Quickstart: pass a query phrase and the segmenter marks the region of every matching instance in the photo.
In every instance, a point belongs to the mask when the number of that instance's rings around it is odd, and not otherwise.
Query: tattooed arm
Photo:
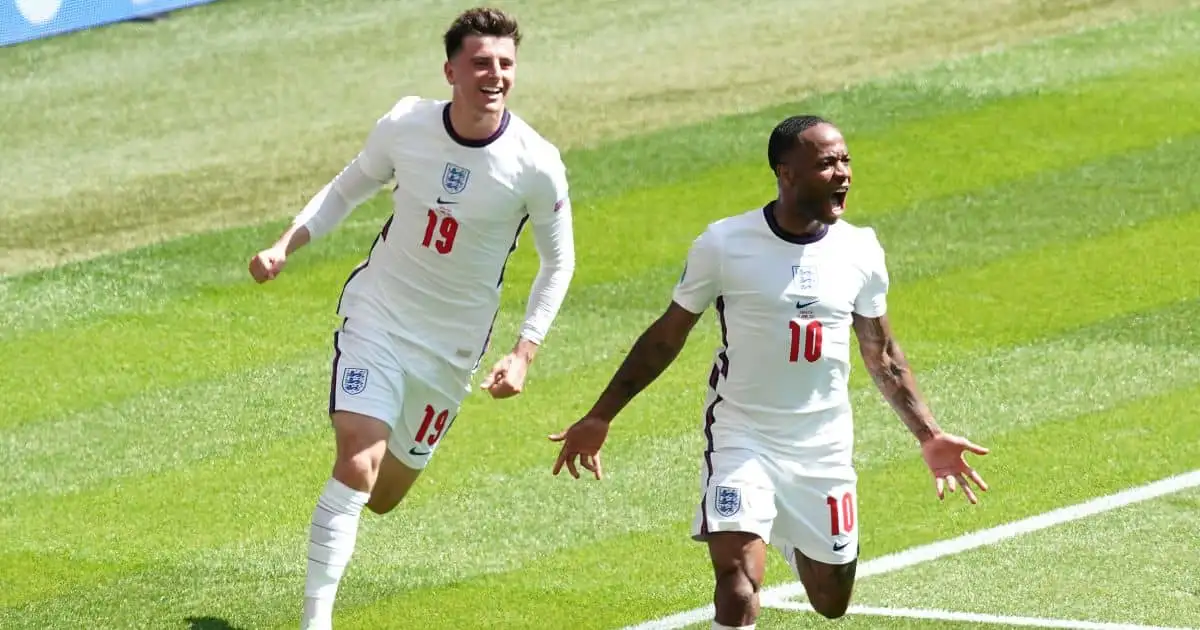
[[[715,304],[719,294],[721,261],[719,237],[709,228],[693,242],[682,274],[674,289],[671,303],[664,313],[641,334],[604,390],[589,412],[564,431],[548,436],[550,441],[563,443],[552,472],[556,476],[565,465],[573,477],[579,478],[576,459],[598,479],[602,479],[601,449],[606,439],[611,421],[633,398],[648,386],[670,365],[684,345],[688,336],[701,315],[709,306]]]
[[[918,389],[908,363],[893,334],[886,315],[870,318],[855,314],[853,324],[866,368],[884,397],[918,441],[923,443],[942,432]]]
[[[606,388],[587,415],[610,421],[639,393],[655,380],[672,362],[683,347],[690,332],[699,318],[699,314],[693,313],[672,302],[664,314],[648,327],[637,340]]]

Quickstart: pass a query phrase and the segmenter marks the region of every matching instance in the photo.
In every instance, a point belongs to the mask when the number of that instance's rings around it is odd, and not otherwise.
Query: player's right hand
[[[594,416],[585,416],[563,432],[548,436],[550,441],[563,443],[553,469],[553,475],[557,476],[565,464],[573,477],[577,479],[581,476],[575,466],[577,457],[584,468],[592,472],[597,480],[602,479],[602,467],[600,457],[600,450],[607,436],[610,421]]]
[[[286,262],[287,256],[285,249],[273,247],[262,251],[252,257],[249,263],[249,271],[256,282],[262,283],[275,278],[282,270]]]

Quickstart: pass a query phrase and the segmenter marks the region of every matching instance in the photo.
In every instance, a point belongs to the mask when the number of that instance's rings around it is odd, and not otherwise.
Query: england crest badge
[[[723,486],[716,486],[715,491],[715,509],[718,514],[723,517],[730,517],[737,513],[741,507],[741,498],[740,489]]]
[[[360,368],[344,368],[341,386],[344,392],[349,395],[356,395],[365,390],[369,370]]]
[[[452,163],[447,163],[444,170],[442,184],[444,189],[451,194],[457,194],[463,192],[467,185],[471,171],[465,168]]]
[[[817,280],[818,280],[816,270],[812,267],[806,266],[792,265],[793,279],[793,290],[805,295],[810,295],[817,290],[818,285]]]

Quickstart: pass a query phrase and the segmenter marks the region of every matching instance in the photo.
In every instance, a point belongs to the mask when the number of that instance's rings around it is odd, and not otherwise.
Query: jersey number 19
[[[422,242],[422,247],[431,247],[440,254],[447,254],[452,250],[458,227],[457,221],[451,216],[443,217],[431,208],[428,212],[427,225]],[[440,237],[435,240],[435,235]]]
[[[789,324],[791,336],[789,362],[797,362],[800,356],[801,346],[803,344],[803,358],[809,362],[815,362],[821,357],[822,341],[822,325],[820,321],[812,320],[805,327],[795,320],[791,320]]]

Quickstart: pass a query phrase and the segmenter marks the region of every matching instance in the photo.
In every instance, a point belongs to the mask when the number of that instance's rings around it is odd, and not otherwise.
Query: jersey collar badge
[[[792,289],[805,295],[810,295],[817,290],[817,275],[816,271],[813,267],[798,265],[793,265],[792,269],[794,285]]]

